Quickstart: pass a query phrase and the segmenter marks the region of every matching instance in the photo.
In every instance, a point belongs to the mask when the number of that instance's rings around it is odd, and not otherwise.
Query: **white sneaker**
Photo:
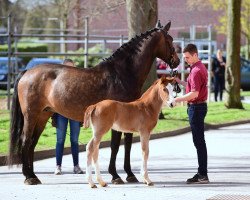
[[[61,168],[62,167],[58,165],[55,170],[54,174],[57,175],[61,175],[62,173]]]
[[[83,172],[81,168],[80,169],[79,165],[75,165],[77,166],[74,166],[73,172],[75,173],[73,174],[83,174]]]

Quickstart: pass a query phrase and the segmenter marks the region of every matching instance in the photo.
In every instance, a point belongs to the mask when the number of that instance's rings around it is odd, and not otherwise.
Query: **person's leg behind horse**
[[[61,167],[62,163],[63,152],[64,150],[64,146],[66,135],[67,127],[68,123],[68,119],[65,117],[59,114],[57,114],[56,134],[57,138],[56,147],[56,162],[57,166]]]
[[[124,133],[124,146],[125,150],[124,163],[124,169],[127,174],[127,176],[126,180],[129,182],[139,182],[133,173],[131,169],[131,164],[130,160],[131,154],[131,149],[132,145],[133,135],[132,133]]]
[[[69,120],[70,126],[70,136],[71,146],[71,150],[73,161],[73,163],[74,167],[73,172],[77,174],[82,174],[83,172],[79,166],[79,142],[78,144],[79,139],[80,127],[80,122],[78,122],[74,120]]]
[[[117,173],[116,168],[116,160],[117,154],[119,150],[120,143],[122,134],[122,132],[116,131],[112,129],[111,132],[111,156],[108,170],[111,175],[112,175],[112,180],[110,181],[114,184],[121,184],[125,183],[123,181]]]

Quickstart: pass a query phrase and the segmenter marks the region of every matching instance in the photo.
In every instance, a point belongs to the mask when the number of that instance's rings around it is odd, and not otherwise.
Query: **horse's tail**
[[[24,119],[21,109],[19,100],[18,95],[18,89],[17,89],[19,81],[23,75],[26,71],[27,70],[23,71],[22,71],[18,76],[15,83],[13,96],[12,99],[11,115],[10,130],[10,137],[9,150],[9,154],[7,162],[9,166],[12,166],[14,164],[20,164],[21,162],[21,149],[22,143],[21,136],[23,131]]]
[[[88,107],[85,112],[84,117],[84,123],[83,124],[85,128],[88,128],[90,126],[91,120],[91,116],[93,111],[95,110],[96,106],[97,105],[92,105]]]

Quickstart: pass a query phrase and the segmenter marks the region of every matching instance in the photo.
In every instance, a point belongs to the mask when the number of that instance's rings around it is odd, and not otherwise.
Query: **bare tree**
[[[133,37],[137,34],[144,32],[149,29],[154,28],[157,21],[158,16],[157,7],[158,5],[157,0],[126,0],[127,18],[129,33],[129,38]],[[145,91],[155,80],[157,78],[155,65],[153,65],[146,81],[143,87],[143,91]]]
[[[228,0],[228,13],[227,36],[227,55],[226,78],[226,83],[227,99],[225,105],[228,108],[238,108],[242,109],[244,107],[243,106],[240,99],[240,54],[241,24],[240,20],[241,12],[241,0]]]

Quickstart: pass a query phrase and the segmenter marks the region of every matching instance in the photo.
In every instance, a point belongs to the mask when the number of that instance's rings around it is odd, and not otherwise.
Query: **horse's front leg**
[[[127,174],[127,176],[126,180],[131,183],[139,182],[135,175],[133,173],[131,169],[130,157],[132,144],[133,136],[133,134],[131,133],[124,133],[124,146],[125,150],[124,165],[124,169]]]
[[[86,179],[89,184],[91,188],[97,188],[97,187],[93,181],[92,176],[92,160],[94,148],[93,143],[93,138],[92,138],[87,145],[86,150],[87,154],[87,158],[86,173]]]
[[[102,177],[101,176],[99,164],[98,160],[99,154],[99,146],[101,139],[98,139],[97,141],[97,139],[94,141],[95,145],[93,145],[97,148],[94,149],[93,157],[93,161],[95,166],[95,172],[98,183],[103,187],[106,187],[107,185],[107,183],[103,181]]]
[[[143,182],[149,186],[153,186],[154,185],[152,181],[149,179],[148,174],[147,164],[149,153],[149,143],[150,133],[145,133],[145,132],[140,134],[141,143],[142,153],[142,159],[141,174],[143,178]]]
[[[121,138],[122,132],[119,132],[112,129],[111,134],[111,156],[108,170],[111,175],[112,175],[112,180],[110,181],[114,184],[124,184],[124,182],[117,173],[116,168],[116,162],[117,152],[118,154]]]

